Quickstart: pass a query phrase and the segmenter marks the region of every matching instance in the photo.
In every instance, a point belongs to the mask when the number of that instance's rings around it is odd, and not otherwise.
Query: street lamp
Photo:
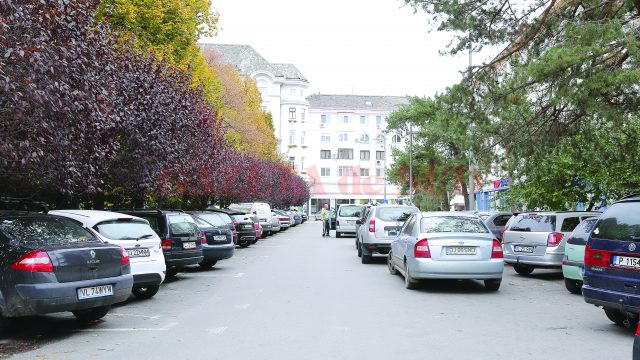
[[[409,125],[409,131],[410,135],[409,140],[409,163],[410,167],[409,172],[410,172],[409,187],[409,205],[413,204],[412,200],[413,192],[413,184],[412,167],[413,169],[412,162],[412,140],[413,134],[411,125]]]

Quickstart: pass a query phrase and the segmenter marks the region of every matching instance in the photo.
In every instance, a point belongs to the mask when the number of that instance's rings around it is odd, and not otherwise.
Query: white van
[[[272,211],[270,205],[266,203],[254,202],[256,203],[247,203],[231,204],[228,209],[234,210],[241,211],[255,215],[259,220],[259,222],[263,230],[263,235],[269,235],[273,233],[272,228]]]

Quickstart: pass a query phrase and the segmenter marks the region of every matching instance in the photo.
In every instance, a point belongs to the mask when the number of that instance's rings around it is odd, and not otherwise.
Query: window
[[[295,157],[289,157],[290,166],[294,169],[295,169]]]
[[[349,159],[349,160],[353,159],[353,149],[346,149],[342,148],[344,149],[338,149],[338,159]]]
[[[361,143],[369,143],[370,139],[368,134],[362,134],[359,139]]]
[[[570,218],[565,218],[562,224],[561,228],[561,232],[573,232],[575,228],[579,225],[580,221],[580,217],[568,217]]]
[[[586,245],[588,239],[590,234],[594,227],[597,222],[597,218],[589,218],[580,223],[576,228],[572,234],[571,238],[569,238],[567,242],[574,245]]]
[[[67,218],[57,217],[48,217],[37,215],[25,217],[17,216],[12,216],[4,217],[0,224],[0,231],[5,233],[7,237],[30,247],[40,247],[50,245],[62,245],[69,246],[68,243],[76,243],[95,242],[99,241],[94,236],[75,221]]]
[[[376,116],[376,124],[377,126],[381,126],[382,124],[382,116]]]
[[[350,119],[348,115],[344,115],[346,116],[343,116],[342,121],[343,124],[348,124],[350,121]]]
[[[385,152],[383,151],[376,151],[376,160],[384,160],[385,154]]]
[[[329,150],[321,150],[320,158],[323,159],[331,159],[331,151]]]
[[[328,124],[329,122],[328,116],[326,115],[321,115],[321,124]]]
[[[368,118],[365,116],[360,116],[360,124],[363,125],[367,125],[368,123]]]
[[[331,138],[329,134],[321,134],[321,142],[330,142],[331,140]]]
[[[604,213],[593,232],[593,238],[623,241],[640,241],[640,218],[637,216],[640,211],[640,203],[636,202],[622,202],[613,205]]]
[[[304,155],[303,157],[302,155],[300,165],[301,171],[305,171],[304,165],[305,159]]]
[[[289,133],[289,144],[295,144],[296,142],[296,131],[294,130],[290,130]]]
[[[305,135],[306,135],[305,131],[301,131],[301,140],[300,144],[303,145],[305,144]]]
[[[342,142],[347,142],[348,140],[348,134],[346,133],[341,133],[339,136],[339,141]]]
[[[516,217],[513,222],[509,229],[510,231],[527,232],[551,232],[555,231],[556,220],[556,216],[552,215],[525,214],[521,214]]]
[[[384,135],[380,134],[376,137],[376,141],[378,144],[382,144],[385,142],[385,138]]]
[[[429,217],[423,217],[420,222],[421,233],[488,233],[487,229],[479,219],[470,217],[454,216],[431,216]]]
[[[394,143],[399,143],[401,142],[401,138],[400,135],[396,134],[394,136],[393,134],[392,141]]]
[[[330,168],[321,168],[321,176],[324,177],[329,177],[330,175]]]
[[[368,177],[370,175],[369,168],[360,168],[360,176],[364,177]]]
[[[352,176],[353,174],[353,168],[350,166],[339,166],[338,169],[338,176]]]
[[[294,107],[290,107],[289,110],[289,119],[291,120],[295,120],[296,118],[296,108]]]
[[[361,150],[360,153],[360,160],[370,160],[370,151],[366,150]]]
[[[382,168],[376,168],[376,177],[383,177],[383,173]]]
[[[507,223],[512,216],[513,215],[498,215],[493,221],[494,226],[502,228],[506,226]]]
[[[302,108],[301,109],[301,120],[304,120],[302,121],[306,120],[306,109]]]

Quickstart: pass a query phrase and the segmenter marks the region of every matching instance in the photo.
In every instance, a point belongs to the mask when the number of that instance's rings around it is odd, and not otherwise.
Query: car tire
[[[342,235],[340,235],[342,234],[336,231],[336,238],[341,238]]]
[[[177,275],[179,271],[179,269],[174,267],[175,268],[168,268],[166,271],[166,277],[173,277]]]
[[[361,258],[361,263],[363,264],[367,264],[371,263],[372,259],[372,256],[363,252]]]
[[[484,284],[486,289],[490,291],[498,291],[500,287],[501,283],[501,279],[487,279],[489,280],[484,280]]]
[[[239,246],[242,248],[246,248],[250,246],[251,244],[252,243],[248,241],[244,241],[244,242],[239,243]]]
[[[530,265],[520,264],[514,264],[513,267],[516,272],[520,275],[526,276],[531,274],[534,270],[534,267]]]
[[[156,295],[159,290],[160,285],[150,285],[152,286],[139,287],[135,287],[132,289],[132,293],[136,298],[143,299],[149,299],[155,295]]]
[[[564,278],[565,285],[566,287],[569,292],[573,294],[582,294],[581,291],[582,285],[582,281],[571,279]]]
[[[204,260],[198,264],[200,269],[208,270],[212,268],[217,262],[216,260],[210,261],[212,260]]]
[[[635,330],[637,326],[638,322],[638,317],[636,316],[632,318],[629,317],[624,313],[618,310],[612,309],[604,308],[604,311],[608,319],[615,323],[615,324],[624,328],[629,329]]]
[[[412,278],[410,274],[410,270],[405,261],[405,273],[404,278],[405,288],[411,290],[416,289],[418,284],[418,282],[416,279]]]
[[[252,241],[251,240],[251,244],[256,244],[257,243],[259,239],[257,238],[255,239]]]
[[[75,317],[76,317],[78,321],[85,323],[93,322],[102,318],[110,311],[111,305],[107,306],[102,306],[88,309],[78,310],[72,312]]]
[[[393,253],[389,252],[387,260],[388,268],[390,274],[393,275],[397,275],[398,273],[398,272],[394,264],[393,265],[392,254]]]

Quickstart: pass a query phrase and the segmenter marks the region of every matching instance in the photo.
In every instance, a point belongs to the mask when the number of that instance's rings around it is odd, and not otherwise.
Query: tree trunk
[[[464,197],[465,210],[470,210],[470,207],[468,189],[467,185],[465,181],[463,181],[461,182],[462,194]]]
[[[103,192],[98,192],[100,193],[95,194],[93,200],[93,209],[98,210],[104,210],[105,206],[105,197]]]

